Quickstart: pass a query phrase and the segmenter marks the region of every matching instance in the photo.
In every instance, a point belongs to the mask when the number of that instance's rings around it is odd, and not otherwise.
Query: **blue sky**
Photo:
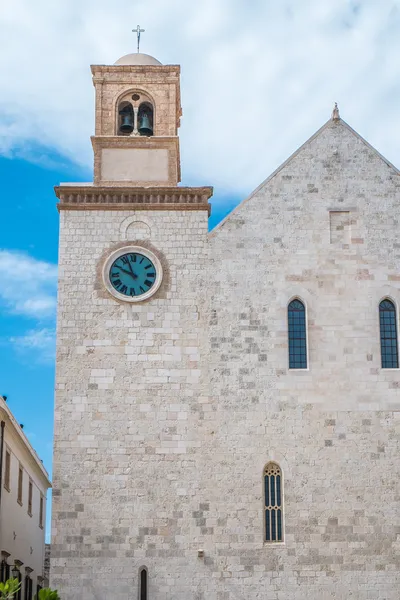
[[[45,0],[4,0],[0,12],[0,38],[7,51],[0,54],[0,232],[0,394],[7,394],[9,405],[50,472],[51,467],[58,220],[53,186],[63,181],[90,181],[93,175],[90,136],[93,132],[94,97],[89,64],[109,64],[135,49],[135,39],[131,31],[139,22],[146,30],[142,37],[142,51],[156,56],[162,63],[181,64],[183,120],[180,132],[183,180],[184,185],[214,185],[212,227],[257,186],[328,119],[337,100],[343,118],[395,165],[400,164],[400,33],[400,0],[281,0],[206,0],[190,3],[185,0],[134,0],[122,8],[107,0],[70,0],[62,3]]]

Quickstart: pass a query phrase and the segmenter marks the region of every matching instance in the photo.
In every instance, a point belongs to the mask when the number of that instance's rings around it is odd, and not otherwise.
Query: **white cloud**
[[[0,304],[8,311],[27,317],[40,319],[45,318],[53,318],[55,314],[56,302],[57,269],[55,265],[42,261],[37,260],[25,253],[0,249]]]
[[[39,328],[37,329],[32,329],[22,336],[11,337],[9,341],[15,348],[20,355],[25,356],[25,355],[34,356],[37,362],[53,362],[55,358],[55,330],[48,328]]]
[[[182,100],[184,115],[181,131],[183,174],[185,183],[205,183],[244,193],[254,187],[329,118],[334,101],[338,101],[343,117],[394,163],[399,162],[400,138],[393,133],[399,127],[400,65],[400,0],[281,0],[205,0],[198,2],[183,0],[139,0],[119,6],[107,0],[73,0],[50,3],[46,0],[4,0],[0,17],[0,38],[7,51],[0,54],[0,153],[25,152],[29,155],[34,142],[56,150],[86,167],[91,165],[92,157],[89,135],[93,133],[94,99],[89,63],[112,63],[120,56],[134,50],[135,40],[131,30],[139,22],[146,30],[142,37],[142,50],[154,55],[164,63],[180,63],[182,67]]]

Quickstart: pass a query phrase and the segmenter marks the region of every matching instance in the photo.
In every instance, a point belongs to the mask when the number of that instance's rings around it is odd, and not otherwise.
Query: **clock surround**
[[[143,302],[153,296],[157,291],[162,283],[163,271],[161,263],[157,256],[151,251],[141,246],[135,245],[127,245],[116,250],[111,253],[106,260],[103,267],[103,283],[109,293],[115,298],[121,301],[131,303]]]

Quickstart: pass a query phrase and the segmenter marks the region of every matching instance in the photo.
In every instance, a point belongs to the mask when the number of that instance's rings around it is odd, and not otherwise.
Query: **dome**
[[[158,66],[163,65],[158,60],[151,56],[146,54],[138,53],[134,53],[123,56],[119,59],[113,64],[119,66],[127,65],[138,66]]]

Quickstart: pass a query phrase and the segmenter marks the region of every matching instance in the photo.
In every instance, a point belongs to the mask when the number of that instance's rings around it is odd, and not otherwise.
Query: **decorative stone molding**
[[[191,210],[207,210],[211,215],[211,206],[208,201],[214,191],[212,187],[189,188],[185,187],[158,188],[118,187],[113,188],[100,186],[78,186],[55,186],[55,192],[60,201],[57,206],[58,210]]]
[[[152,220],[145,216],[141,216],[133,215],[129,215],[121,222],[120,229],[120,234],[123,239],[128,239],[128,230],[137,225],[143,226],[147,227],[147,231],[150,238],[151,236],[151,229],[154,228],[154,224]]]

